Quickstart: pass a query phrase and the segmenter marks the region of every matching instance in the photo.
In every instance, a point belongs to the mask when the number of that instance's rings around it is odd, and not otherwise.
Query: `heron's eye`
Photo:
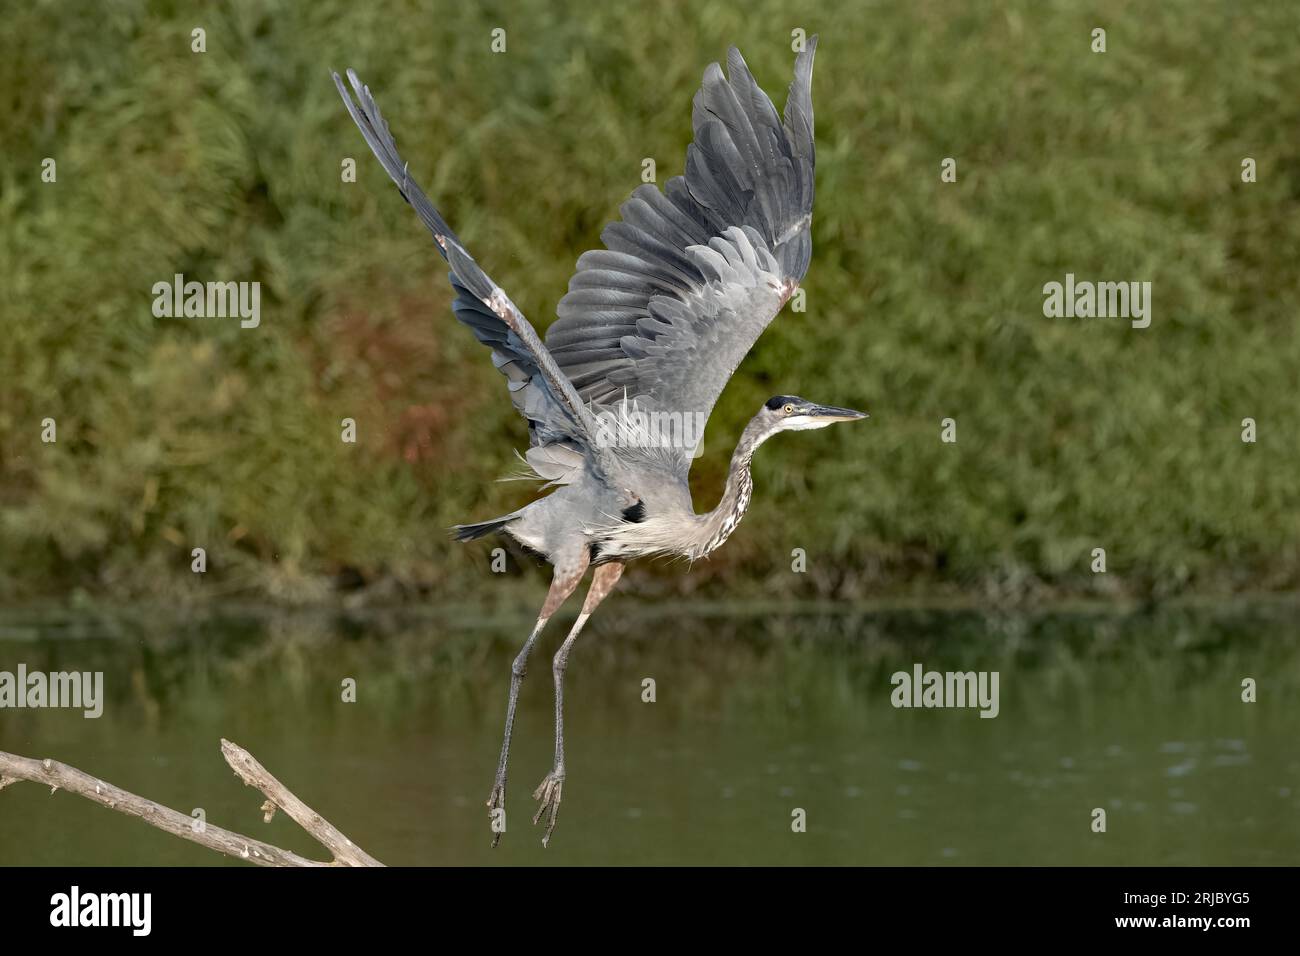
[[[786,404],[783,409],[783,410],[786,415],[790,415],[794,412],[794,408],[793,404]]]

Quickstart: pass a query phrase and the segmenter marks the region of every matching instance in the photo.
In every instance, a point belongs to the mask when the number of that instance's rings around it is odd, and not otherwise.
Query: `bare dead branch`
[[[277,806],[331,852],[337,864],[352,866],[382,866],[379,862],[357,846],[340,831],[291,792],[263,767],[250,753],[227,740],[221,742],[222,752],[227,762],[246,785],[255,787],[269,799],[261,806],[268,823]]]
[[[136,817],[161,830],[222,853],[257,865],[295,867],[340,866],[383,866],[293,794],[244,749],[223,739],[220,746],[226,761],[245,784],[256,788],[268,798],[261,808],[267,822],[278,806],[332,853],[333,859],[327,862],[315,861],[272,845],[202,821],[112,785],[72,767],[50,759],[38,760],[0,751],[0,790],[21,780],[50,786],[52,794],[60,788],[122,813]]]

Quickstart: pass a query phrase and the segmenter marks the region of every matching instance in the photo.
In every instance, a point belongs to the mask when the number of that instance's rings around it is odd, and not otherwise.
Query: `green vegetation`
[[[822,34],[815,78],[819,192],[805,314],[783,314],[749,357],[716,412],[693,480],[701,507],[713,506],[738,429],[766,397],[782,391],[872,411],[871,422],[772,441],[756,459],[756,505],[725,549],[693,570],[652,563],[629,583],[653,591],[850,597],[900,591],[1003,597],[1282,590],[1300,583],[1300,434],[1297,430],[1300,167],[1300,8],[1288,1],[1235,4],[902,3],[586,4],[359,4],[327,1],[249,4],[200,15],[175,4],[26,5],[9,13],[1,44],[0,179],[0,600],[82,593],[98,598],[318,600],[345,584],[367,583],[377,598],[503,595],[480,547],[451,543],[446,527],[518,506],[533,489],[502,482],[526,436],[484,351],[450,316],[445,267],[349,121],[327,71],[352,65],[374,91],[416,176],[473,252],[539,327],[548,324],[572,268],[654,157],[661,181],[682,171],[691,99],[704,67],[735,42],[778,105],[791,75],[790,30]],[[261,281],[262,326],[244,331],[236,319],[154,319],[150,287],[180,272],[190,279]],[[1152,281],[1154,322],[1044,318],[1042,286],[1070,272],[1082,279]],[[190,548],[207,547],[209,573],[190,573]],[[808,575],[789,574],[791,549],[808,550]],[[957,418],[958,443],[939,442],[940,419]],[[1108,574],[1088,571],[1093,547],[1107,549]],[[342,418],[357,419],[358,444],[339,442]],[[957,158],[958,182],[940,183],[942,158]],[[1240,441],[1242,418],[1258,420],[1259,443]],[[1093,27],[1108,29],[1106,54],[1089,51]],[[507,29],[507,53],[489,51],[492,28]],[[1241,183],[1242,158],[1258,161],[1258,183]],[[207,53],[191,53],[190,30],[207,29]],[[342,158],[357,159],[358,182],[341,182]],[[57,184],[40,182],[43,158],[57,160]],[[57,444],[40,441],[45,417],[58,421]]]

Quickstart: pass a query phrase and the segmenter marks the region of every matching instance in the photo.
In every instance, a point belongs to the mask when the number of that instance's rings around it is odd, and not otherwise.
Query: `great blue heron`
[[[694,142],[687,150],[685,175],[668,180],[664,192],[649,183],[636,189],[601,235],[606,249],[584,252],[543,342],[503,290],[484,273],[410,176],[369,89],[348,71],[355,100],[336,73],[333,80],[367,143],[431,233],[451,268],[455,315],[491,350],[492,363],[506,376],[514,404],[528,422],[530,446],[526,459],[534,474],[557,490],[507,515],[453,529],[462,542],[503,531],[554,565],[553,582],[535,625],[513,663],[503,742],[488,808],[499,820],[504,807],[508,757],[517,699],[530,653],[547,623],[592,567],[596,570],[581,612],[552,660],[555,689],[555,765],[537,788],[535,824],[546,814],[545,846],[555,826],[566,774],[563,728],[563,681],[568,655],[587,621],[634,557],[668,554],[697,560],[720,546],[733,532],[751,501],[750,461],[757,447],[776,433],[865,418],[867,414],[781,394],[765,402],[741,433],[719,506],[701,515],[694,511],[687,478],[697,439],[681,423],[705,421],[726,383],[761,333],[795,292],[811,257],[810,225],[814,191],[814,153],[811,78],[816,37],[797,56],[783,119],[756,83],[737,49],[728,50],[728,77],[716,62],[707,68],[693,107]],[[646,422],[670,423],[679,441],[643,428]],[[639,422],[637,430],[611,427],[612,423]]]

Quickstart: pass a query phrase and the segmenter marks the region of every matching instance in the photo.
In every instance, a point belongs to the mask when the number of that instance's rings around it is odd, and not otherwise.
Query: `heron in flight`
[[[779,115],[734,47],[728,51],[728,76],[716,62],[707,68],[693,104],[693,144],[688,148],[684,175],[670,179],[663,191],[648,183],[636,189],[601,235],[605,248],[583,253],[544,341],[503,291],[473,259],[409,173],[370,90],[349,70],[351,93],[337,74],[331,74],[350,114],[387,173],[424,223],[450,267],[454,313],[489,350],[529,431],[528,467],[554,491],[509,514],[453,529],[462,542],[504,532],[554,566],[552,583],[535,625],[513,663],[502,748],[487,807],[494,818],[494,847],[502,830],[509,751],[518,695],[530,654],[548,621],[593,568],[583,608],[554,657],[555,735],[554,766],[533,794],[539,803],[533,824],[545,818],[544,846],[554,830],[566,777],[562,687],[569,653],[590,616],[618,582],[628,560],[655,554],[700,559],[726,542],[752,500],[751,459],[758,447],[780,431],[814,429],[867,417],[865,413],[780,394],[765,402],[742,431],[718,507],[700,514],[694,509],[687,478],[699,438],[680,425],[705,421],[723,389],[756,340],[795,292],[810,263],[814,149],[811,83],[816,36],[796,59],[783,116]],[[643,427],[646,421],[672,424],[663,433]]]

